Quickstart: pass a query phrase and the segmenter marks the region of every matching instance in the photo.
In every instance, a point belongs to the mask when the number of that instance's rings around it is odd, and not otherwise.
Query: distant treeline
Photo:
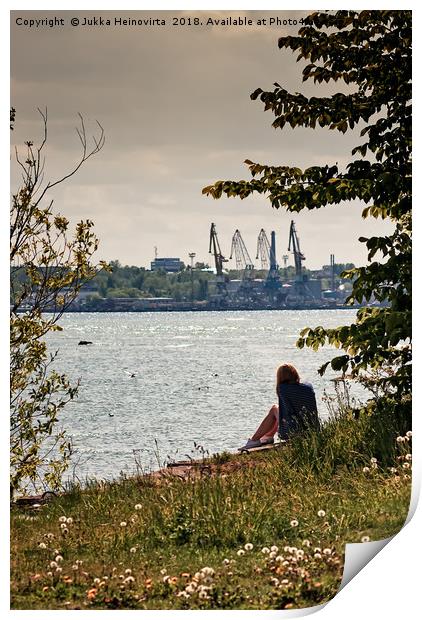
[[[112,271],[108,272],[103,270],[84,286],[84,290],[89,290],[91,299],[100,298],[127,297],[137,298],[148,297],[170,297],[178,301],[191,300],[193,291],[193,299],[197,301],[208,299],[215,290],[215,273],[206,270],[210,267],[203,263],[196,263],[192,273],[189,265],[176,273],[167,273],[163,271],[150,271],[142,267],[121,265],[119,261],[115,260],[110,263]],[[322,288],[327,289],[331,287],[331,268],[328,264],[318,271],[304,270],[309,278],[318,278],[322,280]],[[282,281],[292,281],[296,275],[293,265],[279,270]],[[353,264],[335,264],[336,282],[340,283],[339,275],[343,270],[352,268]],[[242,273],[236,270],[229,270],[227,275],[230,280],[242,278]],[[266,272],[262,270],[255,270],[254,277],[266,279]],[[23,270],[16,280],[24,282],[25,278]]]
[[[112,273],[102,271],[88,284],[93,294],[103,298],[120,297],[171,297],[178,301],[191,299],[193,282],[193,299],[198,300],[205,300],[215,291],[215,274],[204,270],[209,266],[198,262],[192,272],[189,266],[177,273],[166,273],[162,271],[148,271],[144,267],[128,266],[123,266],[117,261],[111,261]],[[293,266],[289,266],[285,269],[280,267],[280,277],[285,281],[294,279],[295,271]],[[325,266],[322,281],[323,288],[329,288],[331,284],[330,277],[330,266]],[[353,263],[335,265],[335,271],[337,278],[342,271],[353,267]],[[228,273],[229,279],[241,279],[241,272],[231,269]],[[266,278],[266,272],[261,270],[255,270],[255,278]],[[321,272],[305,270],[309,278],[316,277]]]

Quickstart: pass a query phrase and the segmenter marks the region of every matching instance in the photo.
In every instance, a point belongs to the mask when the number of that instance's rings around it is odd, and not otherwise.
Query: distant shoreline
[[[256,307],[248,307],[212,308],[208,307],[204,308],[200,307],[182,308],[159,308],[137,309],[112,309],[108,310],[84,309],[67,309],[62,314],[89,313],[102,314],[125,313],[130,313],[134,314],[143,313],[162,313],[199,312],[213,312],[264,311],[293,311],[302,310],[306,311],[317,310],[352,310],[367,306],[347,306],[343,305],[339,306],[324,306],[296,306],[279,308],[273,307],[268,308]],[[45,314],[58,312],[55,310],[43,310]],[[23,313],[28,310],[21,309],[17,312]]]

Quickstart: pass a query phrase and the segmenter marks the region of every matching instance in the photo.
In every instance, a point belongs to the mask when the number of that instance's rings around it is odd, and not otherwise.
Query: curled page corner
[[[373,541],[362,543],[348,543],[345,547],[345,555],[343,575],[342,581],[340,585],[339,591],[345,587],[394,537],[409,523],[415,513],[418,502],[420,490],[420,484],[413,480],[411,495],[407,517],[401,529],[390,537],[377,541]]]
[[[362,543],[348,543],[345,547],[345,556],[342,583],[340,585],[339,591],[345,587],[390,541],[395,537],[393,536],[378,541],[374,541]]]

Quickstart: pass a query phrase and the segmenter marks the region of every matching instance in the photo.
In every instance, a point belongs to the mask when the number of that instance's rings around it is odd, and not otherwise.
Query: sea
[[[357,311],[349,309],[318,310],[122,313],[67,313],[59,320],[63,331],[50,333],[47,338],[50,351],[58,353],[53,366],[80,384],[78,397],[66,405],[60,416],[59,424],[73,441],[75,453],[65,481],[112,480],[137,473],[153,470],[172,460],[183,460],[226,451],[235,451],[252,435],[259,423],[277,399],[275,391],[275,372],[280,363],[291,363],[297,368],[302,380],[312,383],[316,391],[320,418],[325,420],[330,412],[326,398],[334,396],[335,374],[331,369],[321,378],[317,369],[339,351],[326,346],[316,352],[308,348],[299,349],[294,345],[302,328],[321,325],[328,328],[353,323]],[[367,396],[361,386],[352,386],[352,397],[362,402]],[[80,340],[91,341],[91,345],[79,345]]]

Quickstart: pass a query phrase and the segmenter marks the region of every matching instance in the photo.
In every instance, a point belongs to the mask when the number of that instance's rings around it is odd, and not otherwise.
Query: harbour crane
[[[214,256],[216,272],[217,288],[220,293],[226,293],[225,281],[225,277],[223,273],[223,264],[229,261],[223,255],[221,251],[215,224],[212,222],[210,232],[209,253],[212,253]]]
[[[302,265],[302,261],[304,261],[305,257],[300,249],[299,238],[298,238],[294,222],[292,219],[290,227],[289,240],[288,251],[293,251],[294,256],[296,279],[297,282],[303,282]]]
[[[237,229],[234,234],[232,240],[230,259],[232,259],[234,253],[236,264],[236,269],[243,272],[242,275],[242,279],[247,279],[251,278],[254,267],[244,242],[241,235],[240,231]]]
[[[271,244],[269,243],[268,238],[264,229],[261,229],[258,237],[257,248],[257,254],[256,259],[260,258],[261,262],[262,268],[268,271],[266,282],[266,287],[273,288],[280,288],[280,278],[278,270],[278,265],[276,261],[275,230],[271,232]]]
[[[295,271],[295,287],[296,295],[304,301],[314,299],[314,296],[311,292],[307,284],[307,276],[303,273],[302,262],[306,259],[300,248],[299,240],[293,219],[292,219],[290,229],[288,251],[292,251],[294,255]]]

